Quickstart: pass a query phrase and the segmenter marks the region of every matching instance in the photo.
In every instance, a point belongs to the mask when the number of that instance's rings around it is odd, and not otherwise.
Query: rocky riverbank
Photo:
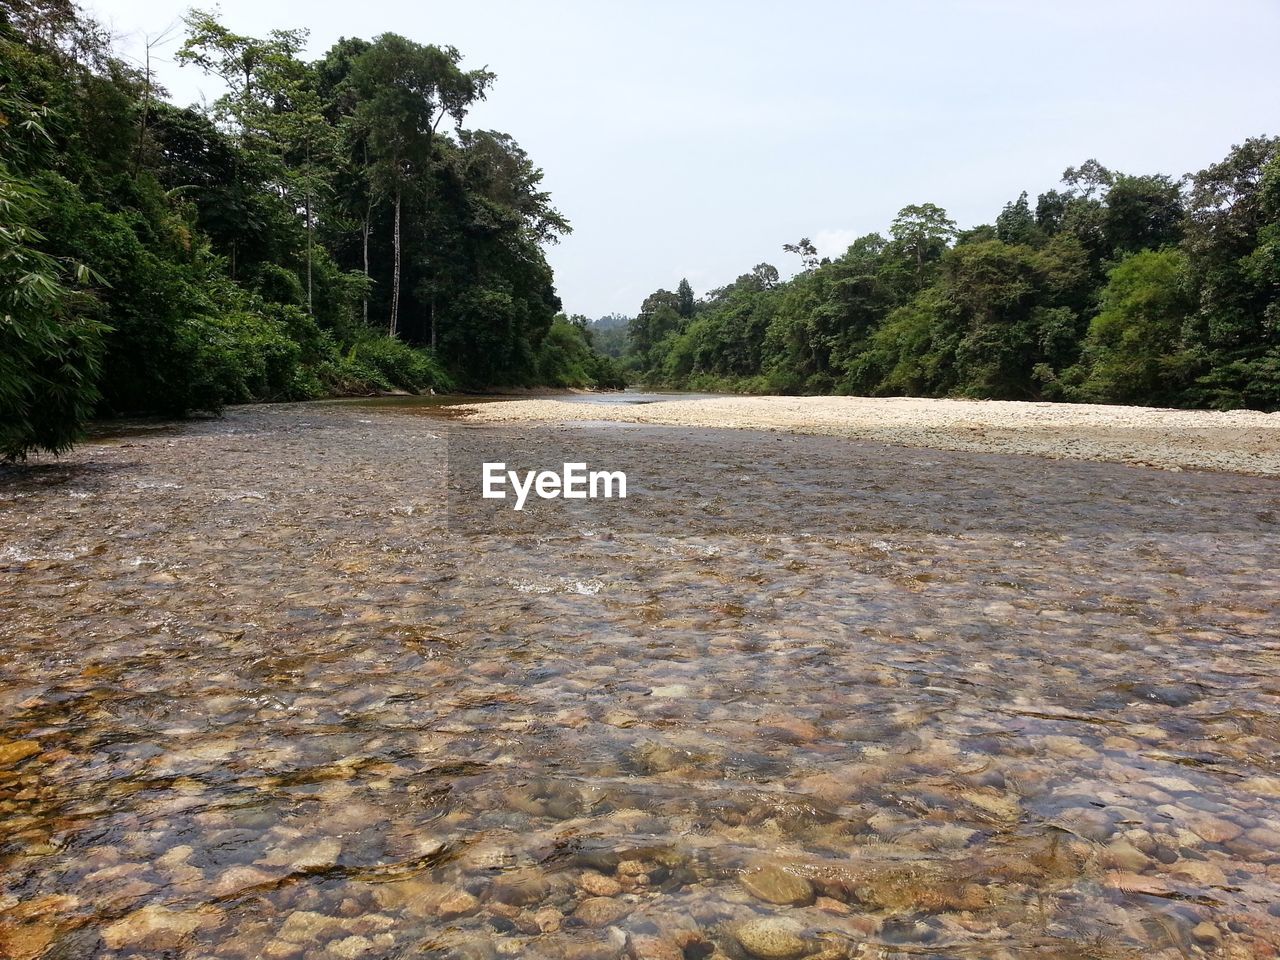
[[[1138,407],[1025,402],[843,397],[718,397],[639,404],[580,404],[542,398],[509,403],[460,406],[476,422],[506,423],[606,421],[693,427],[767,429],[846,437],[898,445],[1124,463],[1170,469],[1199,468],[1269,475],[1280,474],[1280,414],[1172,410]]]

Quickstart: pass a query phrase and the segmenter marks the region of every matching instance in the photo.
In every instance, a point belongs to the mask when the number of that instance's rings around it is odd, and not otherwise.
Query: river
[[[118,425],[66,457],[0,473],[0,957],[34,958],[586,958],[1119,957],[1274,957],[1280,946],[1280,479],[888,446],[818,436],[586,423],[573,426],[471,427],[449,415],[448,404],[395,401],[240,407],[218,420]],[[558,466],[562,456],[629,470],[629,499],[516,512],[468,496],[464,472],[496,452]],[[660,396],[617,395],[610,402],[663,402]]]

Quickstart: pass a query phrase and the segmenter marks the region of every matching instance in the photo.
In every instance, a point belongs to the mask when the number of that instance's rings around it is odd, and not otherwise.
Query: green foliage
[[[0,455],[67,449],[91,414],[180,413],[246,402],[306,399],[331,394],[538,382],[617,383],[615,365],[596,355],[583,331],[552,330],[559,303],[542,247],[570,229],[541,186],[542,172],[508,134],[461,128],[469,107],[486,95],[495,75],[462,68],[460,51],[386,34],[371,41],[343,40],[315,64],[301,59],[306,30],[275,30],[263,39],[236,33],[212,14],[193,9],[179,58],[217,77],[226,92],[205,112],[164,103],[150,75],[115,57],[106,34],[69,3],[29,4],[0,19],[0,382]]]
[[[1093,160],[1065,170],[1062,189],[1042,193],[1033,208],[1025,192],[1006,205],[993,224],[958,231],[943,209],[932,204],[906,206],[892,222],[889,240],[875,234],[859,238],[841,258],[821,260],[807,239],[783,248],[801,256],[801,272],[785,283],[765,264],[709,295],[685,318],[678,309],[680,297],[661,289],[648,297],[631,324],[622,363],[644,382],[698,389],[784,393],[829,392],[1124,402],[1280,409],[1280,138],[1254,138],[1235,148],[1226,159],[1191,177],[1189,190],[1165,175],[1135,176],[1114,172]]]
[[[553,322],[538,349],[536,364],[539,382],[552,386],[579,388],[621,389],[625,385],[625,380],[613,359],[598,353],[592,348],[590,331],[584,318],[576,318],[573,322],[559,315]]]
[[[1084,376],[1074,394],[1081,399],[1101,402],[1175,403],[1186,384],[1186,354],[1180,335],[1194,304],[1188,288],[1188,263],[1185,254],[1175,248],[1156,251],[1147,250],[1131,255],[1111,270],[1102,295],[1101,312],[1091,321],[1084,349]]]
[[[38,249],[44,238],[30,224],[41,211],[43,199],[35,186],[15,178],[0,164],[0,459],[22,459],[35,449],[60,453],[78,439],[99,395],[96,386],[103,327],[91,314],[92,304],[69,289],[64,280],[65,266]]]
[[[453,389],[453,382],[434,357],[427,351],[415,348],[401,341],[367,333],[357,340],[346,353],[340,366],[338,376],[346,378],[344,392],[352,393],[379,390],[397,390],[420,393],[432,390],[439,392]]]

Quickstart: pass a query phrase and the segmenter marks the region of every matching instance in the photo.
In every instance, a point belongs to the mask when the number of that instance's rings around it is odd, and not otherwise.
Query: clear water
[[[742,432],[584,429],[573,436],[596,454],[663,462],[674,499],[631,501],[633,510],[670,513],[647,526],[458,533],[446,512],[446,420],[371,406],[319,404],[236,409],[223,420],[120,431],[57,462],[3,474],[0,496],[0,957],[445,957],[1270,957],[1280,944],[1280,582],[1275,575],[1280,486],[1275,480],[883,447]],[[715,528],[670,521],[722,505]],[[742,475],[764,477],[750,503],[738,500]],[[529,428],[528,443],[548,443],[552,429]],[[462,429],[462,445],[491,436]]]

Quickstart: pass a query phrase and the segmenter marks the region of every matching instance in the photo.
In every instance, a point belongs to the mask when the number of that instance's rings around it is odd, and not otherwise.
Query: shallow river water
[[[1276,957],[1280,938],[1280,480],[892,447],[746,431],[610,426],[470,428],[430,407],[317,404],[235,409],[218,421],[121,427],[61,460],[0,473],[0,957],[334,958],[943,958]],[[630,498],[564,513],[550,501],[520,515],[467,494],[470,465],[497,451],[556,466],[562,454],[630,472]]]

